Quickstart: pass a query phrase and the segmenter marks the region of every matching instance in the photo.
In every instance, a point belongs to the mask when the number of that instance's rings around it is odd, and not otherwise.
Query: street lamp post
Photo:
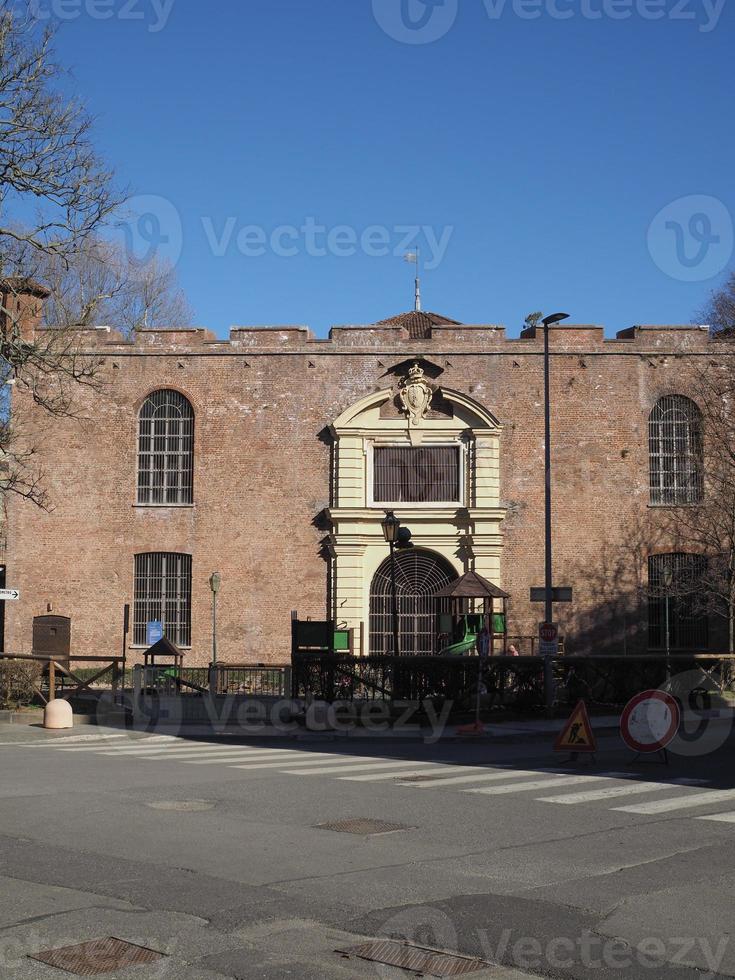
[[[390,552],[391,576],[392,604],[392,619],[394,650],[394,655],[399,656],[399,631],[397,601],[396,568],[395,557],[395,548],[399,538],[400,522],[393,511],[387,511],[384,519],[381,524],[385,540],[389,544]]]
[[[209,582],[213,597],[212,614],[212,666],[216,668],[217,662],[217,628],[216,623],[217,595],[220,589],[221,581],[221,574],[215,571],[210,577]]]
[[[552,558],[552,508],[551,485],[551,431],[549,326],[568,318],[567,313],[555,313],[543,318],[544,340],[544,409],[545,431],[545,623],[553,624],[553,607],[552,603],[553,591]],[[553,686],[553,669],[551,658],[547,656],[544,663],[544,683],[546,708],[550,711],[553,706],[554,693]]]

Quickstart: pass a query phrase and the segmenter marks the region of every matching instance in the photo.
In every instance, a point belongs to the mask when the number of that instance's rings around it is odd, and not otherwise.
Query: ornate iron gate
[[[436,601],[433,597],[437,591],[458,577],[445,559],[426,551],[412,550],[396,553],[396,582],[400,651],[401,655],[428,655],[436,653]],[[370,654],[393,654],[391,565],[389,557],[381,564],[372,581],[370,595]]]

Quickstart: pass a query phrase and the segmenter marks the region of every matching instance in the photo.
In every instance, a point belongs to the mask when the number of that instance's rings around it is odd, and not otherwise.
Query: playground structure
[[[476,572],[469,571],[436,593],[437,611],[437,631],[439,639],[439,656],[467,656],[474,650],[481,656],[508,655],[507,604],[508,594]],[[496,609],[497,602],[501,608]]]

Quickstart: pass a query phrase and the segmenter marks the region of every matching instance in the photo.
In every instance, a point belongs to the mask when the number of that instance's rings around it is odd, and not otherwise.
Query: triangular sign
[[[575,753],[595,753],[597,749],[596,740],[593,732],[585,701],[580,700],[558,737],[554,745],[554,751],[565,751]]]

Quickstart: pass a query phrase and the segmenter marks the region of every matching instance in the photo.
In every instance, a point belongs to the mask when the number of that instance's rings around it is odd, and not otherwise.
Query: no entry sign
[[[680,711],[678,701],[668,693],[658,690],[649,690],[640,693],[630,700],[622,713],[620,726],[621,736],[628,747],[640,754],[660,752],[673,740],[679,728],[680,722]]]

